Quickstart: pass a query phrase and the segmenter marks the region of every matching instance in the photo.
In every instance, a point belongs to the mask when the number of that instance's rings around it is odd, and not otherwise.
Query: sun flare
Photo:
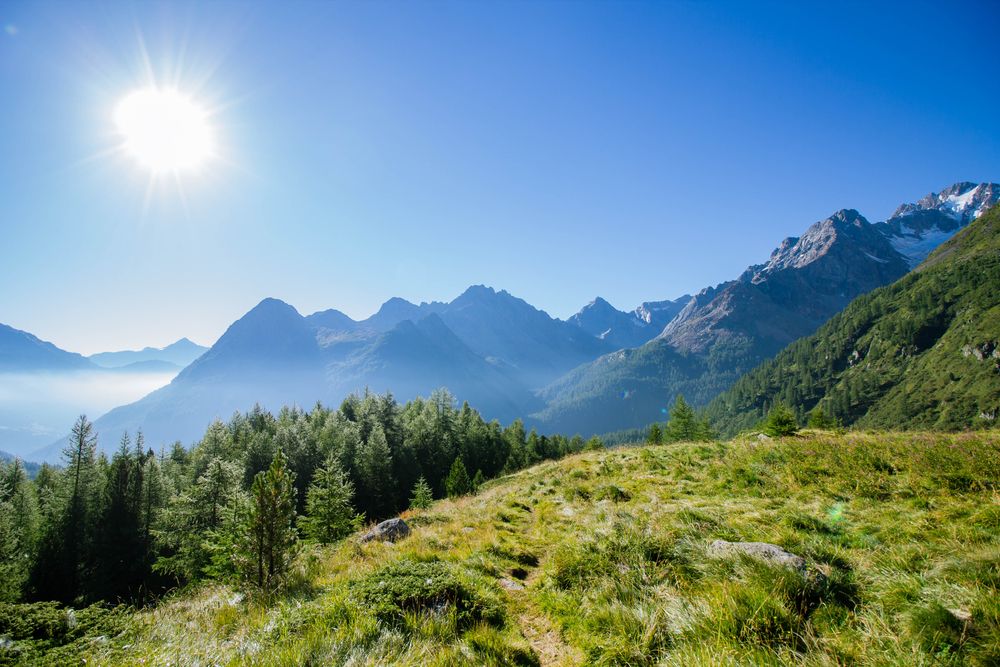
[[[197,168],[212,156],[213,148],[212,132],[205,110],[188,97],[174,89],[148,88],[132,92],[120,101],[116,109],[114,119],[122,138],[124,151],[153,173],[178,172]]]

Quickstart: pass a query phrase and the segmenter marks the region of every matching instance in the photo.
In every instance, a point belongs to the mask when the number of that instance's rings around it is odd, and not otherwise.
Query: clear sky
[[[165,4],[7,2],[0,14],[0,320],[81,353],[168,343],[184,335],[206,345],[265,295],[284,299],[306,313],[332,306],[362,318],[392,295],[416,301],[451,299],[473,282],[506,289],[558,317],[567,317],[598,294],[625,310],[644,300],[671,298],[734,277],[748,264],[763,261],[778,242],[842,207],[855,207],[872,220],[884,219],[896,205],[961,180],[1000,180],[999,3],[637,2],[346,2]],[[173,84],[210,110],[218,156],[200,170],[149,186],[149,175],[118,153],[114,112],[121,98],[147,83],[151,72],[158,85]]]

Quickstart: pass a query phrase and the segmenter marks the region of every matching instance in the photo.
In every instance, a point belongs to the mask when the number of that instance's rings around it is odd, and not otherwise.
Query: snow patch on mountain
[[[939,193],[931,193],[917,202],[901,205],[887,221],[877,224],[876,228],[886,236],[895,249],[904,256],[911,267],[916,266],[938,246],[971,221],[976,219],[1000,201],[1000,184],[961,182],[953,185]]]

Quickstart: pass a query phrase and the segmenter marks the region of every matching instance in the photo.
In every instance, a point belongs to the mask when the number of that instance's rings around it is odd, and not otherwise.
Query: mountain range
[[[778,401],[804,413],[818,406],[844,423],[889,430],[904,425],[917,428],[954,430],[995,424],[1000,413],[1000,206],[984,214],[939,247],[911,273],[891,285],[857,299],[810,336],[799,340],[743,377],[708,407],[713,422],[726,436],[753,425]]]
[[[960,183],[898,208],[888,220],[872,224],[854,209],[843,209],[779,244],[765,263],[749,267],[734,279],[678,299],[646,302],[630,312],[620,311],[599,296],[566,321],[558,320],[505,291],[476,284],[450,302],[413,303],[393,297],[369,318],[356,321],[334,308],[304,316],[284,302],[267,298],[231,325],[219,340],[163,387],[136,402],[116,408],[96,421],[97,430],[115,441],[122,430],[143,428],[149,442],[192,441],[214,417],[225,418],[258,402],[272,409],[289,403],[339,402],[349,391],[391,391],[403,400],[444,386],[489,417],[507,420],[528,415],[528,423],[546,431],[591,433],[643,426],[662,417],[678,392],[697,405],[706,405],[748,371],[796,340],[811,334],[858,296],[902,278],[937,246],[998,202],[1000,185]]]
[[[606,431],[642,427],[662,417],[679,392],[696,405],[705,405],[742,375],[795,340],[810,334],[859,295],[898,279],[940,243],[1000,200],[1000,186],[994,183],[973,184],[965,182],[899,207],[886,222],[871,224],[855,210],[844,209],[810,226],[801,237],[786,238],[772,253],[767,262],[749,267],[738,278],[698,292],[655,338],[636,349],[616,351],[572,371],[539,392],[547,407],[534,417],[551,430]]]
[[[148,367],[154,365],[164,368],[171,366],[178,370],[188,365],[209,349],[193,342],[186,337],[162,348],[146,347],[140,350],[133,350],[97,353],[87,358],[96,365],[106,368],[120,368],[133,365],[144,365]]]

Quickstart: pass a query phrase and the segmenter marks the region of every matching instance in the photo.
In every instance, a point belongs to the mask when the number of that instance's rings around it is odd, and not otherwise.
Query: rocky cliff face
[[[775,249],[766,263],[749,267],[738,279],[701,291],[665,329],[659,337],[678,350],[688,352],[704,352],[720,341],[750,339],[761,354],[772,354],[793,340],[809,333],[857,296],[901,277],[909,268],[906,259],[894,249],[886,237],[855,210],[845,209],[813,225],[800,237],[788,238]]]

